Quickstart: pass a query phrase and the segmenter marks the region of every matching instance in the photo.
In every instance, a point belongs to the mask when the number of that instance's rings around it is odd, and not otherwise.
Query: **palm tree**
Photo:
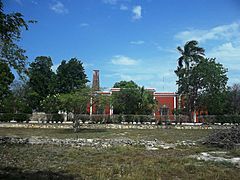
[[[203,59],[205,55],[204,53],[204,49],[200,47],[198,47],[198,42],[195,40],[191,40],[193,41],[189,41],[184,45],[183,49],[179,46],[178,45],[177,49],[181,55],[178,59],[178,66],[176,71],[175,72],[179,78],[177,82],[178,86],[178,93],[186,98],[186,109],[187,109],[190,120],[192,120],[192,113],[193,109],[194,99],[191,94],[192,94],[189,83],[190,79],[189,78],[190,73],[190,69],[197,63]]]
[[[181,55],[178,59],[178,64],[179,68],[182,68],[183,66],[183,61],[184,63],[186,68],[189,69],[189,64],[192,63],[198,63],[200,59],[204,57],[205,56],[204,51],[206,51],[202,48],[197,46],[198,44],[199,43],[195,40],[191,40],[193,41],[189,41],[185,44],[183,49],[179,46],[178,45],[177,49]]]

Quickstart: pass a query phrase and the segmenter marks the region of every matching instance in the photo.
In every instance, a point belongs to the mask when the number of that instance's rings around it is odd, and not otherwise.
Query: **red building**
[[[153,88],[146,88],[146,90],[152,93],[153,93],[153,98],[156,99],[157,105],[156,111],[154,112],[154,116],[166,116],[173,117],[174,113],[173,115],[174,109],[176,109],[178,107],[179,97],[176,93],[172,92],[155,92],[157,91]],[[107,96],[111,96],[112,94],[120,91],[120,88],[111,88],[110,91],[99,91],[99,70],[94,70],[93,77],[93,89],[97,92],[95,93]],[[96,110],[96,106],[92,103],[92,99],[90,104],[91,104],[93,104],[88,107],[88,112],[91,114],[97,114]],[[110,105],[107,105],[104,111],[104,114],[108,115],[112,115],[114,107],[110,107]]]

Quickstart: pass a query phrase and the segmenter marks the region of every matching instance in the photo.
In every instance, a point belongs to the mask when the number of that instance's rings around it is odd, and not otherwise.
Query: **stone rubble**
[[[226,162],[231,163],[239,167],[240,167],[240,157],[228,158],[219,156],[219,155],[224,154],[226,154],[226,152],[203,152],[197,155],[193,155],[189,156],[192,158],[196,158],[198,160],[210,161],[221,162]],[[211,155],[211,154],[215,154],[216,155]]]
[[[83,147],[83,146],[95,148],[102,148],[120,146],[143,146],[148,150],[156,150],[160,148],[167,149],[172,149],[177,148],[175,147],[179,145],[194,146],[192,145],[196,143],[190,142],[186,142],[182,143],[182,142],[175,143],[169,144],[171,143],[165,143],[156,139],[152,141],[146,140],[134,140],[127,138],[104,139],[92,139],[80,138],[76,139],[72,138],[63,139],[51,138],[45,138],[41,137],[33,136],[29,138],[26,138],[14,136],[0,136],[0,144],[20,144],[41,145],[48,145],[46,144],[64,146],[79,147]]]

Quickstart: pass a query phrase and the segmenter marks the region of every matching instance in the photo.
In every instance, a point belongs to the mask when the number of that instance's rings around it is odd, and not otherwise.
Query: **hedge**
[[[12,120],[16,120],[14,121],[20,122],[27,121],[27,123],[30,119],[30,115],[29,114],[17,113],[19,114],[7,113],[3,113],[1,114],[0,115],[0,121],[3,122],[10,122]]]
[[[222,124],[226,123],[235,124],[240,124],[240,115],[208,115],[206,116],[199,116],[199,122],[201,122],[209,124],[219,123]]]

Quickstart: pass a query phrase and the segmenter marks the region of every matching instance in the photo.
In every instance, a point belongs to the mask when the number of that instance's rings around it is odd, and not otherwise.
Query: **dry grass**
[[[77,133],[73,133],[73,130],[69,129],[43,129],[11,128],[0,128],[0,136],[14,136],[12,135],[24,137],[39,136],[45,137],[66,138],[112,138],[125,137],[133,139],[139,139],[152,140],[156,139],[167,142],[174,142],[186,140],[197,140],[207,136],[213,130],[204,130],[198,129],[200,130],[187,129],[183,130],[173,129],[122,129],[124,130],[118,129],[83,129]]]
[[[213,150],[206,147],[199,146],[193,147],[179,147],[175,149],[164,150],[160,149],[156,151],[148,151],[143,147],[130,146],[128,147],[118,147],[103,149],[94,149],[85,147],[80,149],[68,147],[49,145],[0,145],[0,179],[21,177],[25,179],[107,179],[233,179],[240,179],[240,173],[239,168],[227,163],[219,163],[199,161],[189,158],[189,155],[195,154],[200,152]],[[156,138],[170,142],[189,139],[195,140],[211,132],[207,130],[175,130],[171,129],[165,130],[104,130],[98,131],[88,130],[84,130],[76,134],[69,130],[30,129],[13,129],[0,129],[0,135],[37,136],[43,136],[63,138],[76,137],[93,138],[109,138],[119,136],[116,134],[127,134],[122,136],[126,136],[132,138],[145,138],[149,139]]]

